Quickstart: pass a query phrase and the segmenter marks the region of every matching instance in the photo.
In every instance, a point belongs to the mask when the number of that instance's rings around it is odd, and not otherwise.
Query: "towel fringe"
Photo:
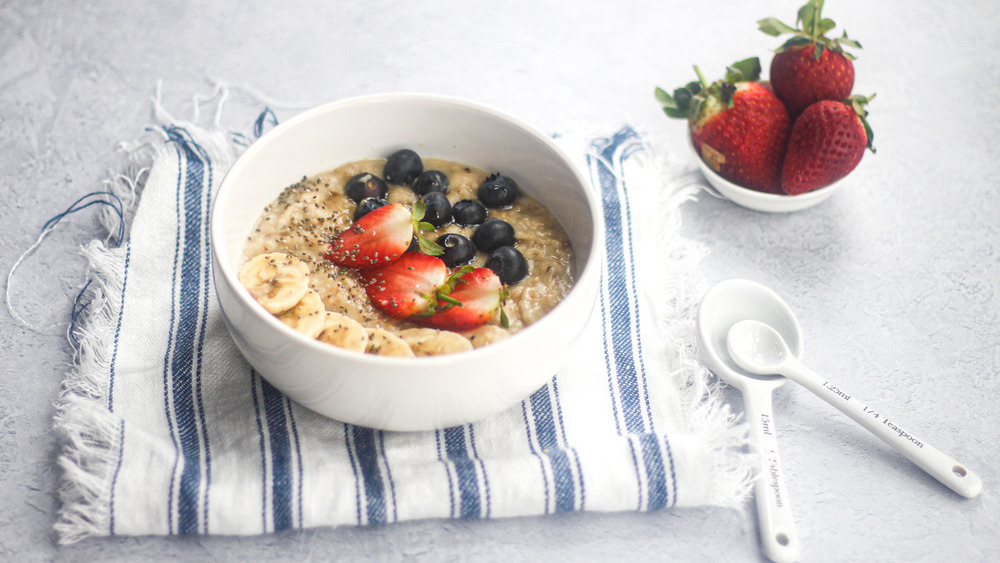
[[[161,139],[145,139],[119,145],[126,158],[118,173],[110,173],[105,183],[106,193],[121,203],[121,207],[104,206],[98,220],[110,235],[103,241],[95,239],[80,249],[87,262],[86,283],[77,298],[67,335],[74,354],[73,368],[63,381],[54,419],[54,429],[63,444],[56,464],[62,472],[57,493],[62,505],[54,528],[59,544],[70,544],[90,536],[108,534],[110,501],[124,423],[109,407],[109,379],[128,251],[125,243],[153,162],[166,148],[167,132],[161,127],[152,127],[147,133],[157,134]],[[221,131],[216,131],[203,145],[214,153],[232,153]],[[156,99],[154,115],[163,127],[175,123]]]
[[[74,347],[74,368],[63,382],[54,420],[54,429],[62,442],[62,451],[56,463],[62,472],[58,495],[62,505],[55,528],[60,544],[72,543],[89,536],[106,534],[112,482],[123,427],[121,419],[108,409],[107,375],[110,367],[122,286],[126,248],[109,248],[99,241],[93,241],[81,251],[88,258],[90,283],[84,293],[88,305],[74,323],[71,334]]]
[[[707,444],[708,459],[704,460],[718,477],[714,482],[716,486],[709,496],[716,505],[741,509],[752,490],[753,458],[746,449],[748,431],[741,414],[732,412],[721,391],[727,386],[713,376],[700,362],[696,333],[696,316],[701,297],[708,288],[699,268],[708,252],[705,246],[682,236],[682,204],[697,198],[706,189],[703,179],[695,166],[688,161],[670,157],[671,151],[657,146],[656,138],[646,132],[639,132],[648,149],[642,153],[654,161],[652,168],[659,172],[658,186],[674,186],[669,190],[659,190],[657,205],[649,205],[647,214],[639,223],[644,230],[643,239],[666,259],[644,261],[645,272],[643,279],[661,281],[647,288],[660,298],[650,300],[658,311],[653,317],[666,342],[662,349],[673,351],[674,355],[666,364],[676,367],[668,376],[679,391],[683,412],[687,413],[685,430],[689,433],[687,437]]]

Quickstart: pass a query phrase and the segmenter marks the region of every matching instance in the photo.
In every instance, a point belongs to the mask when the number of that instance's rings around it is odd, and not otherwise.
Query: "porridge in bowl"
[[[540,319],[562,299],[572,287],[573,252],[567,235],[552,214],[508,177],[454,161],[420,157],[412,150],[401,150],[384,159],[361,160],[303,179],[287,188],[264,210],[244,247],[239,280],[262,306],[297,331],[346,350],[381,355],[409,356],[436,355],[465,351],[498,341]]]

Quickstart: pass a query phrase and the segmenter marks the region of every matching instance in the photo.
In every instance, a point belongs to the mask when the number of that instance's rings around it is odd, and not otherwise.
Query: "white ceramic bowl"
[[[692,150],[702,172],[710,184],[725,198],[741,206],[758,211],[775,213],[797,211],[814,206],[828,199],[843,183],[846,178],[815,190],[796,195],[775,194],[762,192],[743,187],[724,178],[715,171],[701,158],[692,144]]]
[[[219,301],[234,341],[251,365],[276,388],[306,407],[340,421],[386,430],[422,430],[452,426],[485,418],[515,404],[546,383],[564,363],[591,314],[598,291],[603,233],[599,204],[589,183],[570,159],[547,135],[497,110],[455,98],[417,94],[385,94],[338,101],[305,112],[271,130],[247,149],[225,176],[213,203],[211,228],[214,274]],[[434,357],[400,358],[356,354],[338,349],[295,332],[260,307],[237,280],[243,244],[264,207],[286,187],[303,178],[357,159],[382,158],[401,148],[412,148],[423,156],[454,160],[512,176],[520,186],[552,211],[565,229],[575,250],[574,286],[565,299],[543,318],[508,339],[468,352]]]

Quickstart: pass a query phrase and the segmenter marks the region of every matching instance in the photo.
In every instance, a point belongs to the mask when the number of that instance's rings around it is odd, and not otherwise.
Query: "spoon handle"
[[[795,561],[799,555],[800,547],[778,454],[775,425],[772,414],[772,386],[747,385],[744,391],[744,407],[750,430],[751,443],[756,446],[759,458],[754,477],[754,486],[761,539],[764,552],[775,563]]]
[[[781,374],[798,382],[844,413],[897,450],[926,472],[958,494],[968,498],[975,497],[981,491],[982,485],[980,478],[963,465],[903,428],[892,419],[869,407],[849,393],[827,381],[799,361],[791,361],[784,364],[785,372]]]

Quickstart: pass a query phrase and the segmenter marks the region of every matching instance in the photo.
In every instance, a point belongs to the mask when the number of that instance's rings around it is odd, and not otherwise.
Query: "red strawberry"
[[[437,304],[437,290],[447,282],[449,274],[444,262],[439,258],[418,252],[404,252],[397,260],[385,265],[360,271],[369,298],[374,306],[392,317],[401,318],[427,314]]]
[[[688,118],[692,141],[697,151],[708,165],[724,177],[742,186],[764,192],[779,193],[781,164],[790,127],[788,112],[774,93],[755,81],[759,78],[760,64],[758,58],[750,58],[728,67],[725,79],[709,85],[696,66],[700,82],[693,82],[674,91],[673,97],[658,87],[656,95],[668,117]]]
[[[872,142],[873,134],[866,120],[867,112],[864,108],[870,98],[854,96],[844,102],[825,100],[812,104],[796,119],[791,132],[782,171],[782,189],[790,196],[814,190],[843,178],[859,164],[866,148],[875,152]]]
[[[821,16],[823,0],[811,0],[799,9],[796,22],[802,25],[801,29],[791,27],[773,18],[768,18],[758,21],[759,29],[772,36],[789,33],[794,35],[779,48],[771,63],[770,80],[773,90],[786,105],[793,120],[807,107],[820,100],[844,100],[851,95],[855,74],[852,61],[856,58],[842,49],[844,45],[856,48],[862,48],[859,43],[847,37],[846,31],[841,38],[831,39],[824,35],[835,26],[835,22]]]
[[[423,202],[419,200],[414,205],[413,213],[400,203],[389,204],[368,212],[339,235],[330,245],[330,251],[325,258],[340,266],[362,269],[375,267],[393,262],[405,253],[416,233],[422,253],[438,255],[443,251],[439,246],[420,235],[421,230],[433,230],[432,226],[420,222],[423,217]]]
[[[462,331],[471,330],[492,320],[499,311],[501,315],[501,324],[505,323],[502,306],[506,296],[506,291],[497,275],[489,268],[478,268],[470,271],[468,267],[457,270],[448,283],[455,285],[453,290],[446,287],[441,290],[447,294],[440,294],[436,312],[418,322],[437,328],[454,331]]]

